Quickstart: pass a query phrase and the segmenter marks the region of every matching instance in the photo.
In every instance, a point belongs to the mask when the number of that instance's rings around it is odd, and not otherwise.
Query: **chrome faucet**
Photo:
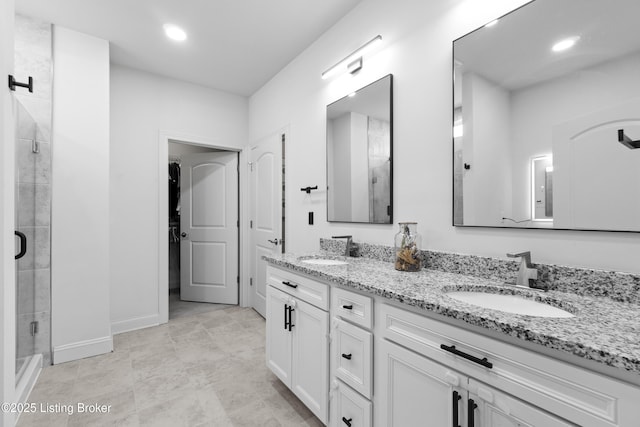
[[[332,236],[333,239],[337,239],[346,238],[345,252],[344,256],[349,257],[349,256],[353,256],[353,254],[358,247],[356,243],[353,242],[353,240],[352,235],[345,235],[341,236]]]
[[[507,253],[507,256],[511,258],[521,258],[521,260],[517,278],[516,283],[517,286],[532,287],[533,282],[538,278],[538,272],[536,268],[532,265],[531,260],[531,254],[528,250],[527,252],[517,253],[518,254]]]

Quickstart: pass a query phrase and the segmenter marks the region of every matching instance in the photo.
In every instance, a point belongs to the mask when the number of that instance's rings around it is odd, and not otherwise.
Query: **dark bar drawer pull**
[[[456,349],[455,346],[447,346],[443,344],[439,347],[444,350],[466,359],[490,369],[493,367],[493,364],[487,360],[487,358],[480,359],[480,358],[473,356]]]
[[[352,354],[344,354],[343,352],[342,357],[348,360],[351,360],[352,356]]]
[[[294,326],[292,322],[292,318],[291,313],[296,310],[291,306],[288,306],[288,331],[291,331]]]
[[[282,285],[283,284],[289,287],[294,288],[294,289],[298,287],[298,285],[297,284],[293,284],[287,281],[282,281]]]
[[[288,317],[288,315],[290,315],[289,311],[289,307],[286,303],[284,306],[284,329],[286,330],[289,328],[290,320]]]
[[[344,309],[351,310],[353,309],[353,305],[343,305],[342,308]]]
[[[473,399],[468,399],[468,412],[467,427],[475,427],[475,416],[474,411],[478,406]]]
[[[455,427],[460,427],[459,422],[459,414],[458,403],[461,398],[460,394],[456,391],[453,391],[453,397],[452,401],[453,405],[452,404],[453,410],[453,418],[452,416],[453,421],[452,426]]]
[[[342,421],[348,426],[351,427],[352,418],[346,419],[346,417],[342,417]]]

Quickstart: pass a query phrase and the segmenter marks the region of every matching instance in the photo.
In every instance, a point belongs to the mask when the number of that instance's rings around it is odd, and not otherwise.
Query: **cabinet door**
[[[437,363],[385,340],[376,340],[375,354],[376,376],[374,410],[376,414],[375,425],[379,427],[400,427],[424,425],[435,426],[453,426],[457,416],[459,420],[458,424],[462,425],[466,412],[463,404],[466,393],[461,386],[466,382],[467,378]]]
[[[323,423],[327,424],[328,412],[328,387],[329,379],[328,368],[329,364],[328,355],[328,313],[300,300],[295,300],[292,316],[293,349],[292,356],[292,382],[291,389],[299,398]]]
[[[280,290],[267,285],[266,312],[266,361],[267,365],[276,376],[285,384],[291,388],[291,366],[292,334],[285,325],[285,321],[287,318],[287,308],[290,304],[292,298]]]
[[[477,427],[567,427],[576,425],[556,417],[537,407],[517,399],[509,395],[471,379],[469,379],[469,389],[474,391],[468,393],[468,401],[463,403],[473,417],[473,422],[471,422],[471,416],[467,425]],[[474,409],[473,404],[478,405]]]

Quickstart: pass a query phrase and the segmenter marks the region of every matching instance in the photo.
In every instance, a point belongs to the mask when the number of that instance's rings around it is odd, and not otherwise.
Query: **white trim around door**
[[[168,322],[168,295],[169,291],[168,268],[169,245],[167,237],[168,221],[167,209],[168,201],[168,172],[167,168],[168,156],[168,143],[173,141],[193,145],[229,151],[239,152],[239,165],[247,165],[247,160],[245,151],[236,147],[227,146],[219,139],[210,139],[182,133],[159,130],[158,155],[158,230],[157,237],[158,259],[158,320],[160,324]],[[240,258],[239,260],[240,290],[239,300],[241,306],[246,306],[248,297],[246,288],[248,284],[245,272],[247,268],[244,261],[245,241],[247,233],[246,208],[247,171],[245,167],[239,166],[239,173],[240,184],[239,213],[240,222],[239,233]]]

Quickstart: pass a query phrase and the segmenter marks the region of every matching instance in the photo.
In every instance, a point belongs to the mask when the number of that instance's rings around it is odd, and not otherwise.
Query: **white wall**
[[[115,333],[159,323],[159,271],[158,249],[159,239],[168,239],[166,232],[159,235],[158,212],[158,148],[160,131],[183,135],[192,135],[199,140],[212,140],[225,147],[242,148],[247,144],[248,115],[246,98],[116,65],[111,66],[111,207],[110,211],[111,243],[111,322]]]
[[[326,153],[332,160],[328,173],[332,180],[328,184],[332,197],[331,210],[331,218],[351,218],[352,215],[350,199],[352,194],[351,185],[345,185],[351,182],[351,155],[350,144],[344,143],[346,141],[350,141],[351,135],[351,115],[348,113],[329,121],[327,128],[328,136],[327,145],[329,148]]]
[[[109,316],[109,88],[109,46],[107,41],[56,26],[54,30],[54,66],[52,176],[52,267],[52,341],[54,364],[112,351],[112,343]]]
[[[520,0],[504,0],[493,2],[466,0],[423,2],[404,0],[394,2],[371,0],[360,4],[249,99],[250,140],[254,141],[287,124],[291,129],[287,152],[287,250],[293,252],[317,250],[319,237],[352,233],[356,240],[391,245],[397,225],[330,224],[322,221],[324,215],[317,215],[316,225],[310,226],[306,223],[309,202],[298,189],[302,183],[325,183],[325,107],[330,102],[389,73],[394,75],[394,221],[416,220],[424,237],[423,244],[428,249],[502,257],[509,251],[532,250],[534,261],[619,270],[640,273],[640,265],[627,254],[640,252],[640,234],[537,230],[462,228],[452,226],[451,68],[453,40],[524,3]],[[382,34],[384,44],[376,54],[364,59],[364,68],[355,76],[346,75],[329,81],[321,80],[320,73],[376,34]],[[316,203],[326,196],[318,192],[311,195]]]
[[[7,84],[2,84],[0,91],[0,379],[0,402],[13,402],[15,398],[15,265],[14,257],[15,251],[14,228],[14,150],[15,144],[13,98]],[[0,1],[0,76],[6,79],[6,75],[13,74],[14,60],[14,38],[13,34],[14,20],[14,0]],[[1,411],[0,416],[0,427],[13,426],[15,415],[7,411]]]
[[[472,225],[479,224],[497,226],[502,225],[502,217],[511,217],[512,187],[510,124],[510,111],[509,92],[503,88],[474,73],[466,73],[462,76],[463,122],[465,133],[463,140],[463,162],[471,165],[470,170],[463,170],[464,206],[465,224]],[[524,217],[515,220],[528,218]]]
[[[351,112],[350,141],[349,145],[351,150],[350,158],[351,174],[350,180],[351,190],[351,217],[353,221],[360,222],[365,222],[369,220],[369,175],[368,132],[368,116],[359,113]]]

